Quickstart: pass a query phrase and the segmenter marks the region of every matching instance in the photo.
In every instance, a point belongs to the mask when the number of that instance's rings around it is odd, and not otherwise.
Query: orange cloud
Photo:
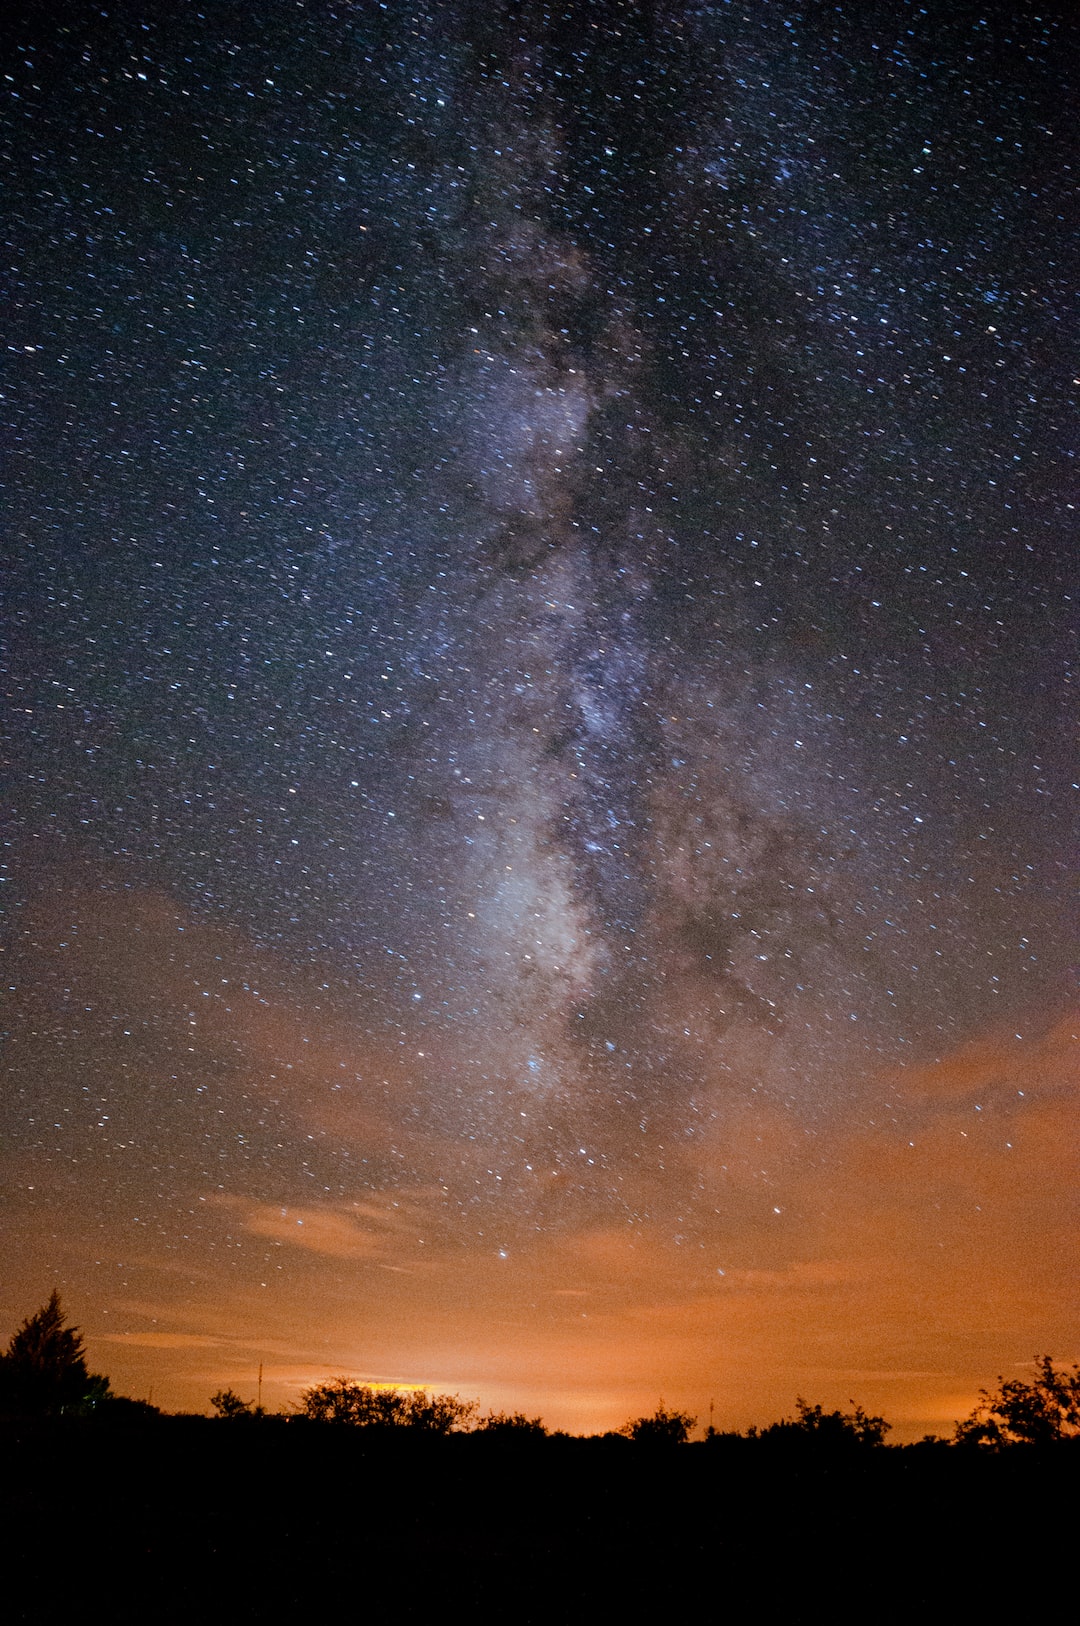
[[[168,1332],[97,1333],[96,1341],[125,1347],[164,1350],[201,1349],[218,1349],[224,1346],[229,1340],[198,1334],[188,1334]]]

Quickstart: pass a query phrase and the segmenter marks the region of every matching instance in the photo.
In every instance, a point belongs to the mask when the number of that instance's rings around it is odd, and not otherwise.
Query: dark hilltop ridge
[[[477,1412],[459,1397],[371,1387],[342,1378],[309,1389],[292,1415],[271,1415],[227,1390],[212,1397],[216,1416],[169,1415],[113,1395],[107,1379],[88,1373],[78,1331],[67,1327],[56,1294],[14,1335],[0,1362],[7,1618],[15,1620],[263,1621],[293,1619],[421,1620],[458,1606],[480,1619],[518,1622],[654,1617],[868,1620],[975,1618],[975,1610],[1011,1607],[1029,1618],[1046,1600],[1068,1537],[1080,1458],[1080,1373],[1040,1359],[1032,1382],[1006,1381],[957,1429],[955,1439],[889,1447],[885,1419],[798,1402],[795,1417],[740,1435],[709,1430],[703,1440],[687,1439],[695,1419],[663,1406],[614,1433],[588,1437],[548,1433],[540,1419]]]

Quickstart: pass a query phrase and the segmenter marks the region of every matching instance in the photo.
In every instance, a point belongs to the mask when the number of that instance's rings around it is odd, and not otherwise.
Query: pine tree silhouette
[[[6,1352],[0,1359],[0,1401],[5,1409],[38,1414],[56,1414],[82,1406],[107,1392],[107,1381],[90,1374],[87,1369],[82,1338],[77,1328],[67,1328],[58,1292],[54,1289],[46,1305],[33,1316],[26,1319],[11,1339]]]

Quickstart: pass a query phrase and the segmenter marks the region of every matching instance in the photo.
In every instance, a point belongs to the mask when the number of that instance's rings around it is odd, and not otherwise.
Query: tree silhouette
[[[315,1421],[341,1423],[364,1427],[401,1427],[442,1435],[467,1430],[476,1412],[475,1402],[463,1401],[456,1395],[434,1394],[424,1390],[376,1389],[341,1376],[310,1388],[301,1395],[301,1415]]]
[[[218,1417],[224,1420],[235,1420],[239,1419],[258,1420],[265,1416],[265,1409],[251,1401],[245,1402],[233,1389],[224,1389],[211,1396],[211,1403]]]
[[[1020,1379],[1000,1380],[996,1393],[980,1390],[980,1403],[966,1419],[956,1425],[955,1442],[994,1448],[1015,1444],[1047,1445],[1080,1434],[1080,1367],[1058,1370],[1048,1355],[1036,1360],[1036,1377],[1029,1384]]]
[[[402,1421],[403,1397],[395,1390],[377,1390],[341,1376],[313,1386],[301,1393],[301,1415],[313,1421],[366,1426],[392,1426]]]
[[[78,1410],[88,1410],[110,1397],[108,1378],[87,1370],[82,1338],[77,1328],[67,1328],[58,1292],[54,1289],[46,1305],[33,1316],[26,1319],[11,1339],[6,1352],[0,1359],[0,1401],[5,1409],[34,1414],[56,1414]]]
[[[838,1409],[827,1413],[821,1405],[812,1406],[799,1396],[796,1401],[797,1418],[783,1419],[759,1431],[755,1428],[749,1429],[749,1437],[780,1443],[787,1442],[794,1444],[808,1443],[827,1448],[873,1447],[881,1445],[891,1425],[881,1416],[867,1414],[861,1406],[852,1402],[853,1412],[845,1414]]]
[[[414,1390],[407,1397],[405,1420],[407,1427],[440,1435],[468,1431],[473,1422],[477,1409],[476,1403],[472,1401],[462,1401],[458,1395],[435,1394],[422,1390]]]
[[[671,1445],[684,1444],[696,1421],[695,1417],[690,1414],[667,1409],[662,1399],[652,1416],[642,1417],[628,1421],[619,1432],[636,1443]]]
[[[522,1413],[490,1412],[475,1425],[478,1432],[490,1435],[511,1437],[517,1439],[529,1437],[538,1438],[547,1437],[548,1430],[540,1417],[531,1418]]]

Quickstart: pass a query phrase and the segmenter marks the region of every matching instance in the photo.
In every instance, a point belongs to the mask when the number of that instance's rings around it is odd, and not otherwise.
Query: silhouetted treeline
[[[276,1414],[226,1388],[210,1397],[218,1421],[266,1424],[323,1425],[400,1438],[404,1433],[444,1439],[457,1434],[513,1441],[572,1438],[560,1433],[550,1434],[541,1418],[493,1411],[481,1417],[477,1402],[420,1388],[368,1384],[341,1375],[303,1390],[298,1407]],[[148,1403],[114,1395],[108,1377],[88,1371],[80,1330],[69,1327],[55,1289],[46,1304],[23,1322],[0,1357],[0,1418],[76,1418],[119,1421],[148,1420],[162,1415]],[[1058,1369],[1048,1355],[1037,1359],[1032,1380],[1001,1379],[996,1391],[981,1390],[978,1407],[954,1427],[953,1444],[995,1451],[1014,1446],[1052,1446],[1080,1439],[1080,1366]],[[797,1397],[795,1416],[741,1434],[708,1428],[703,1444],[712,1448],[735,1445],[831,1454],[881,1450],[893,1425],[852,1402],[852,1411],[828,1410]],[[628,1420],[620,1430],[595,1438],[653,1448],[686,1446],[697,1421],[691,1414],[667,1407],[662,1399],[653,1413]],[[922,1445],[948,1443],[928,1435]]]

